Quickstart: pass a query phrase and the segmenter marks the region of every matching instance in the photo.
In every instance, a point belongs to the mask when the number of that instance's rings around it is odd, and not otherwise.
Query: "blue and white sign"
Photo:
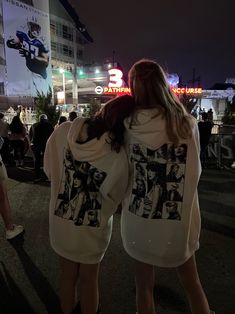
[[[36,96],[38,92],[46,94],[52,85],[52,78],[50,60],[50,31],[49,16],[48,12],[43,11],[30,5],[27,5],[15,0],[3,0],[3,7],[5,48],[7,77],[6,86],[6,91],[8,96]],[[44,3],[48,3],[48,1],[43,1]]]

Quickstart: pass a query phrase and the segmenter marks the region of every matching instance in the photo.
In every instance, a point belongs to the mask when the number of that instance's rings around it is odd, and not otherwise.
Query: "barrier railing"
[[[207,162],[208,166],[214,166],[217,168],[230,168],[231,166],[235,161],[235,126],[229,126],[228,125],[226,129],[224,125],[220,125],[218,130],[218,134],[212,134],[210,140],[209,144],[207,148]]]

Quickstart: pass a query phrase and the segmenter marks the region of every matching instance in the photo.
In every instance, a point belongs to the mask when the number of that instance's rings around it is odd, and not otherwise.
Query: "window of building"
[[[56,34],[56,26],[55,22],[51,21],[50,24],[50,30],[52,34]]]
[[[83,50],[79,49],[77,52],[77,57],[78,59],[82,59],[83,57]]]
[[[63,45],[63,55],[71,57],[73,57],[73,51],[72,47],[66,46],[68,45]]]
[[[4,82],[0,82],[0,95],[4,95]]]
[[[53,51],[57,51],[57,44],[55,42],[51,42],[51,50]]]
[[[62,37],[63,32],[62,28],[62,24],[61,24],[58,22],[56,22],[56,35],[60,37]]]
[[[57,43],[57,49],[56,50],[58,54],[63,54],[63,45],[59,43]]]
[[[66,25],[62,25],[63,34],[63,38],[67,39],[68,27]]]
[[[69,50],[69,57],[74,57],[73,49],[70,47]]]
[[[85,43],[85,41],[77,32],[76,38],[76,42],[82,45],[86,44]]]
[[[68,46],[67,45],[63,45],[63,53],[64,55],[68,55]]]
[[[71,41],[73,40],[73,32],[72,28],[69,27],[65,25],[62,26],[63,32],[63,38],[67,39]]]

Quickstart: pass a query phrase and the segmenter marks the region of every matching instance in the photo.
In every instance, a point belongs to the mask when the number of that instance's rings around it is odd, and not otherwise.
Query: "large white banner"
[[[5,48],[6,60],[7,78],[6,87],[8,96],[37,96],[37,91],[46,94],[52,85],[52,74],[50,62],[50,35],[49,14],[34,7],[14,0],[3,0],[3,20],[4,28]],[[42,1],[49,2],[44,0]]]

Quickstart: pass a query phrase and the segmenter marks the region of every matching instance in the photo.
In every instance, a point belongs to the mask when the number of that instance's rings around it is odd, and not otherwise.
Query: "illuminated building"
[[[23,58],[20,57],[17,51],[6,46],[8,27],[13,25],[14,18],[20,21],[19,25],[23,23],[26,15],[31,18],[35,10],[46,12],[43,21],[47,22],[48,26],[50,58],[51,76],[52,82],[54,103],[62,105],[72,105],[89,102],[91,98],[98,98],[101,103],[106,101],[117,93],[119,94],[130,91],[123,89],[128,88],[126,78],[122,80],[122,84],[111,86],[109,84],[112,79],[112,72],[113,68],[120,69],[119,63],[113,61],[100,64],[84,64],[85,46],[93,41],[86,28],[67,0],[26,0],[22,1],[12,0],[0,0],[0,110],[4,109],[16,104],[31,105],[35,94],[28,92],[19,84],[18,91],[14,89],[14,81],[11,90],[10,87],[9,70],[6,63],[11,66],[13,80],[21,72],[18,67]],[[178,88],[179,78],[177,74],[168,74],[168,80],[178,94],[196,95],[199,99],[198,104],[200,108],[213,108],[219,120],[223,114],[226,104],[227,94],[234,93],[234,89],[228,91],[226,85],[223,90],[212,89],[206,90],[187,88]],[[18,9],[14,12],[10,9],[8,15],[4,14],[8,7],[19,6],[20,3],[27,14],[17,14]],[[13,58],[6,58],[6,54],[16,56]],[[234,84],[234,79],[229,79],[228,83]],[[37,47],[32,46],[33,50],[34,53]],[[15,31],[8,35],[15,35]],[[118,72],[116,72],[116,78],[118,78]],[[21,83],[20,79],[17,83]]]
[[[0,0],[0,108],[7,107],[13,104],[29,104],[33,102],[34,94],[29,91],[24,95],[23,92],[24,88],[19,89],[19,93],[12,88],[9,88],[12,79],[10,74],[9,65],[14,64],[16,77],[19,73],[19,63],[22,61],[16,57],[9,59],[11,55],[18,53],[15,48],[10,50],[6,43],[10,41],[8,32],[9,26],[13,29],[14,23],[14,19],[19,21],[19,25],[20,31],[28,25],[28,19],[33,16],[36,20],[43,16],[41,20],[40,30],[45,28],[44,21],[48,24],[47,29],[49,41],[48,45],[50,54],[50,68],[53,85],[54,95],[56,99],[57,93],[65,90],[66,98],[64,102],[77,103],[77,79],[82,76],[82,67],[84,55],[84,46],[94,41],[93,40],[86,29],[86,27],[80,20],[78,16],[67,0],[26,0],[22,1],[12,0]],[[37,48],[30,43],[31,52],[35,52]],[[15,36],[18,29],[14,30],[11,35]],[[25,30],[26,36],[27,34],[28,30]],[[17,85],[20,80],[14,84]],[[60,72],[63,68],[63,73]],[[17,13],[22,12],[26,14]]]

